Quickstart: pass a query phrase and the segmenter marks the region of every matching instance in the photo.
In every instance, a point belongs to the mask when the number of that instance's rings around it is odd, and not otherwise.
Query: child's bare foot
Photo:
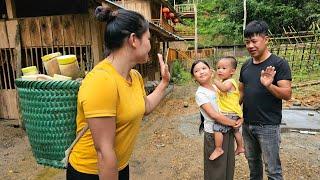
[[[236,152],[235,150],[235,155],[238,155],[245,152],[245,149],[242,147],[237,147]]]
[[[215,160],[216,159],[224,153],[223,149],[221,148],[215,148],[214,152],[210,155],[209,159],[211,160]]]

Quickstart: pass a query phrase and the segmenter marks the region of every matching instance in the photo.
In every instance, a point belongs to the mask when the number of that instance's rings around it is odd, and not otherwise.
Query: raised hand
[[[218,78],[217,73],[214,69],[211,69],[212,73],[211,78],[213,80]]]
[[[261,71],[261,73],[260,80],[262,84],[266,87],[269,87],[272,83],[274,79],[275,73],[276,75],[275,67],[271,66],[268,66],[266,69]]]
[[[162,78],[162,81],[166,83],[169,83],[170,79],[170,75],[171,77],[169,70],[168,65],[164,63],[162,54],[158,54],[160,53],[156,54],[158,55],[158,58],[160,66],[160,70]]]

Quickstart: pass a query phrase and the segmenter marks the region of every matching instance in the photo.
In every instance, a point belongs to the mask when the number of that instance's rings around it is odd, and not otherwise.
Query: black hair
[[[129,10],[120,9],[113,12],[110,8],[98,6],[95,11],[96,18],[100,21],[106,22],[106,26],[104,34],[104,41],[106,49],[106,55],[109,55],[113,51],[118,49],[122,47],[124,40],[128,37],[133,33],[140,39],[144,33],[149,29],[149,24],[144,17],[140,14],[136,12]]]
[[[237,67],[237,61],[235,57],[233,56],[225,56],[223,57],[219,59],[218,59],[217,63],[218,62],[223,59],[227,59],[230,60],[232,68],[236,69]]]
[[[200,122],[201,120],[199,127],[199,133],[201,134],[203,132],[204,128],[204,119],[205,121],[204,117],[200,111]]]
[[[191,67],[190,72],[192,76],[194,76],[193,72],[194,68],[197,64],[201,62],[202,63],[203,63],[210,68],[209,64],[205,61],[203,60],[198,60],[194,61]]]
[[[206,61],[202,60],[197,60],[195,61],[194,61],[191,67],[190,72],[192,76],[194,76],[193,71],[195,66],[199,63],[204,63],[209,69],[210,67],[209,65]],[[199,127],[199,133],[202,133],[204,128],[204,117],[200,111],[200,122],[201,120]]]
[[[244,37],[246,38],[250,38],[256,35],[268,35],[268,29],[269,29],[268,25],[265,21],[261,20],[255,20],[253,21],[252,21],[248,24],[247,25],[244,31]]]

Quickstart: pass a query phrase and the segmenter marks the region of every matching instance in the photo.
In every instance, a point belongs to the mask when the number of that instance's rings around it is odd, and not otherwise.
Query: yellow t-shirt
[[[77,134],[81,131],[87,123],[86,118],[103,117],[108,117],[112,116],[116,118],[115,152],[118,162],[118,169],[119,171],[126,167],[131,156],[136,138],[139,131],[141,121],[145,112],[145,103],[144,98],[146,95],[143,80],[139,72],[131,69],[130,74],[132,81],[131,83],[122,77],[112,66],[109,61],[105,60],[97,65],[86,77],[83,81],[78,93],[77,112],[76,122],[77,124]],[[77,171],[90,174],[98,174],[97,158],[97,154],[95,150],[91,132],[88,130],[75,145],[70,155],[69,160],[70,163]]]
[[[239,103],[240,98],[240,94],[237,83],[236,82],[234,79],[229,79],[224,82],[229,81],[233,84],[233,85],[235,88],[235,90],[227,92],[223,92],[219,91],[218,96],[218,102],[219,108],[222,113],[235,113],[240,117],[241,117],[242,119],[243,115],[242,109]]]

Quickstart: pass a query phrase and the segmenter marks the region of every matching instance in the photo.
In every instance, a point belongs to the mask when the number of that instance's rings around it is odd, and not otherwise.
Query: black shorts
[[[69,163],[67,168],[66,177],[67,180],[99,180],[99,176],[95,174],[88,174],[80,172],[76,170],[72,167],[70,163]],[[129,180],[129,165],[127,165],[123,170],[119,171],[119,180]]]

